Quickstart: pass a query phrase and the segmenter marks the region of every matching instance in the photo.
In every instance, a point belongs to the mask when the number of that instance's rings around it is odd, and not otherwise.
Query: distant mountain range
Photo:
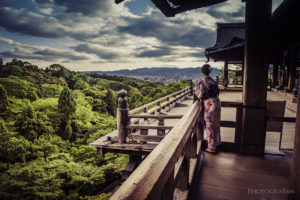
[[[127,70],[109,71],[88,71],[91,72],[102,74],[113,75],[124,76],[135,77],[139,79],[153,81],[164,82],[166,83],[189,79],[198,80],[202,77],[201,71],[201,67],[191,68],[171,68],[161,67],[159,68],[142,68],[130,70],[126,69]],[[220,74],[220,70],[214,67],[211,73],[211,76],[214,77],[218,76]]]

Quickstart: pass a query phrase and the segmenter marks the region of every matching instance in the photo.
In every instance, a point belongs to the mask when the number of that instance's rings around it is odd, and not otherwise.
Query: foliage
[[[8,103],[8,99],[6,90],[0,83],[0,111],[1,113],[6,111],[7,109]]]
[[[64,88],[60,95],[58,102],[58,108],[60,111],[60,112],[65,114],[67,119],[68,118],[69,118],[71,114],[75,112],[76,110],[76,102],[74,97],[71,91],[68,87],[64,87]]]
[[[88,144],[116,129],[116,95],[119,89],[126,89],[128,93],[129,108],[132,109],[188,86],[188,82],[182,82],[166,85],[148,82],[126,77],[92,74],[88,75],[78,72],[73,72],[58,64],[51,65],[44,70],[21,60],[14,59],[9,62],[0,66],[0,107],[1,111],[0,120],[0,199],[88,199],[108,199],[111,194],[99,194],[103,189],[121,177],[119,170],[127,164],[129,159],[127,155],[109,153],[104,156],[98,156],[96,148],[87,145]]]

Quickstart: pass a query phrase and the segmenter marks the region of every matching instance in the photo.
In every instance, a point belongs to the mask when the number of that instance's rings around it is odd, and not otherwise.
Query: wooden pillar
[[[282,57],[281,73],[281,77],[279,78],[281,78],[280,83],[280,89],[283,89],[285,87],[286,83],[286,69],[285,64],[286,66],[286,60],[285,62],[286,58],[286,53],[287,55],[286,51],[284,51]]]
[[[237,107],[236,110],[236,122],[235,133],[234,142],[239,145],[240,145],[241,141],[242,124],[242,122],[243,111],[242,107]]]
[[[273,70],[272,79],[273,83],[272,81],[272,87],[276,87],[278,84],[278,64],[276,63],[277,64],[273,64]]]
[[[295,85],[296,69],[296,64],[297,66],[296,59],[296,49],[292,48],[290,48],[289,51],[289,72],[288,89],[290,91],[292,91]]]
[[[224,74],[223,85],[226,91],[228,84],[228,63],[227,59],[224,63]]]
[[[119,97],[118,100],[117,119],[118,138],[118,142],[121,143],[126,143],[126,138],[128,133],[127,126],[129,122],[128,113],[129,115],[128,102],[128,101],[126,97],[127,93],[127,91],[122,89],[122,90],[119,91],[118,96]]]
[[[243,86],[244,80],[244,59],[242,62],[242,76],[241,83]]]
[[[295,133],[294,148],[291,166],[290,179],[290,189],[294,191],[294,193],[289,195],[289,198],[287,199],[291,200],[300,199],[300,95],[298,95],[298,101],[297,112],[295,129]]]
[[[267,89],[268,67],[268,41],[270,29],[271,11],[271,0],[251,0],[246,2],[246,33],[245,56],[244,77],[243,102],[243,119],[241,145],[241,152],[246,153],[260,154],[264,153],[266,126],[266,103]]]

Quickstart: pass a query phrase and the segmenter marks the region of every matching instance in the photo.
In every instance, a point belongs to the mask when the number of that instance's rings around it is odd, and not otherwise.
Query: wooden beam
[[[144,114],[138,115],[132,114],[134,115],[129,115],[129,118],[149,118],[156,119],[160,118],[169,119],[179,119],[183,117],[183,115],[154,115]]]
[[[225,101],[221,101],[221,107],[242,107],[243,105],[243,103],[241,102],[237,102]]]
[[[236,127],[236,123],[233,121],[221,121],[221,127],[226,127],[235,128]]]
[[[128,136],[131,140],[132,139],[136,141],[149,142],[161,142],[159,141],[163,140],[164,136],[160,136],[146,135],[140,135],[132,134]]]
[[[267,116],[267,120],[270,121],[285,122],[295,123],[296,122],[296,118],[294,117],[285,117],[271,116]]]
[[[245,153],[264,154],[266,122],[266,109],[267,86],[268,70],[269,62],[268,64],[269,44],[268,39],[270,38],[271,16],[271,10],[272,0],[266,0],[262,1],[257,0],[246,1],[246,24],[245,54],[244,78],[243,101],[243,118],[241,146],[242,145],[241,151]]]
[[[127,129],[160,129],[169,130],[173,128],[173,126],[161,126],[145,125],[129,125],[128,124]]]

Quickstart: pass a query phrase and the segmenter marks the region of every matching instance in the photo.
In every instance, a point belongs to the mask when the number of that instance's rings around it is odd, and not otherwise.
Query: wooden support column
[[[292,48],[290,48],[289,51],[289,72],[288,89],[290,91],[292,91],[295,85],[296,71],[296,64],[297,66],[296,59],[296,49]]]
[[[237,107],[236,110],[236,121],[235,134],[234,141],[236,144],[240,144],[241,142],[242,125],[243,109],[241,107]]]
[[[129,112],[128,105],[128,101],[126,97],[127,93],[127,91],[125,90],[120,90],[118,94],[118,101],[117,118],[117,122],[118,138],[118,142],[121,143],[126,143],[126,138],[128,134],[127,126],[129,122],[129,118],[128,116]]]
[[[246,2],[246,33],[244,77],[243,102],[243,119],[241,145],[241,152],[246,153],[260,154],[264,153],[266,126],[266,103],[267,89],[268,67],[268,41],[270,29],[271,13],[271,0],[250,0]]]
[[[295,129],[295,133],[294,148],[291,166],[290,181],[290,189],[294,190],[294,193],[289,195],[289,198],[287,199],[291,200],[300,199],[300,95],[298,95],[298,101],[297,112]]]
[[[272,87],[276,87],[278,84],[278,64],[276,63],[277,64],[273,64],[273,68],[272,81]]]
[[[283,89],[285,87],[286,83],[286,66],[285,68],[286,64],[286,55],[287,55],[286,51],[283,52],[282,61],[281,71],[280,84],[280,89]]]
[[[224,74],[223,85],[226,91],[228,84],[228,63],[227,59],[224,63]]]
[[[242,74],[241,83],[243,86],[244,80],[244,59],[242,62]]]

